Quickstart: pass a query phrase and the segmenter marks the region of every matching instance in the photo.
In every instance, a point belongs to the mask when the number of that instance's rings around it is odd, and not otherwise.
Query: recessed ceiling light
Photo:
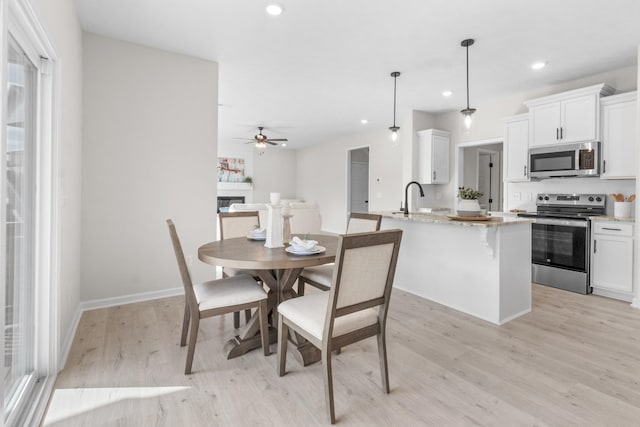
[[[452,96],[454,92],[451,90],[446,90],[442,92],[442,96],[447,97],[448,97]]]
[[[368,122],[368,120],[366,119],[362,119],[361,122],[363,124],[367,124]]]
[[[266,8],[266,10],[268,14],[273,16],[277,16],[281,15],[284,11],[284,7],[281,5],[277,3],[270,3]]]
[[[543,68],[547,65],[547,62],[540,61],[532,64],[531,67],[534,70],[539,70]]]

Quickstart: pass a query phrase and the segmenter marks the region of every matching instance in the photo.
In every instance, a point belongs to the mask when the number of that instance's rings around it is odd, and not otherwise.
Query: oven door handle
[[[537,218],[534,220],[536,224],[547,225],[571,226],[575,227],[584,228],[588,228],[588,221],[580,220],[561,219],[551,218]]]

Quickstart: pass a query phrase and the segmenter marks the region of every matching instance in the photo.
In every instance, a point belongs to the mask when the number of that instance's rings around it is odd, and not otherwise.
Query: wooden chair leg
[[[388,366],[387,360],[386,341],[384,330],[382,330],[377,336],[379,357],[381,373],[382,385],[383,391],[388,394],[390,391],[389,385]]]
[[[297,284],[298,296],[303,296],[305,291],[305,282],[303,278],[299,278]]]
[[[328,348],[326,342],[322,349],[321,356],[321,360],[323,367],[324,384],[326,405],[328,413],[328,417],[331,424],[335,424],[335,414],[334,403],[333,388],[332,377],[331,356],[331,352]]]
[[[183,347],[186,345],[187,337],[189,326],[190,316],[190,312],[189,307],[187,302],[185,302],[185,305],[183,321],[181,338],[180,342],[180,346]]]
[[[199,320],[200,320],[198,316],[191,316],[189,342],[185,370],[185,375],[191,374],[191,370],[193,361],[195,348],[199,327]]]
[[[252,316],[251,309],[246,309],[245,312],[245,324],[249,322]]]
[[[283,317],[284,316],[280,315],[278,325],[278,347],[277,351],[278,355],[278,372],[279,376],[283,376],[286,371],[286,359],[288,336],[288,327],[283,321]]]
[[[264,355],[267,356],[270,354],[269,337],[269,327],[267,321],[267,304],[266,299],[259,304],[258,310],[258,314],[259,318],[261,339],[263,350]]]
[[[240,321],[239,312],[235,312],[233,313],[234,323],[234,328],[237,329],[240,327]]]

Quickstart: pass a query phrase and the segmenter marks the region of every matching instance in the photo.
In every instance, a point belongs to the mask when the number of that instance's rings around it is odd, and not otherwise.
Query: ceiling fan
[[[262,133],[264,127],[260,126],[259,128],[259,133],[252,138],[246,143],[255,143],[257,148],[265,148],[266,144],[275,145],[279,145],[278,142],[285,142],[289,140],[285,138],[273,139],[275,138],[268,138],[268,136]],[[248,138],[232,138],[235,139],[240,139],[245,140]],[[287,144],[282,144],[285,145]]]

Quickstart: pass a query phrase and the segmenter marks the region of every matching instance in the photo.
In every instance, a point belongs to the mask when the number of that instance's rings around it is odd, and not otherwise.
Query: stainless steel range
[[[606,206],[606,194],[538,194],[536,203],[537,213],[522,213],[518,216],[536,219],[532,226],[532,281],[537,283],[584,294],[591,293],[589,268],[590,264],[589,256],[590,236],[590,217],[604,215]]]

